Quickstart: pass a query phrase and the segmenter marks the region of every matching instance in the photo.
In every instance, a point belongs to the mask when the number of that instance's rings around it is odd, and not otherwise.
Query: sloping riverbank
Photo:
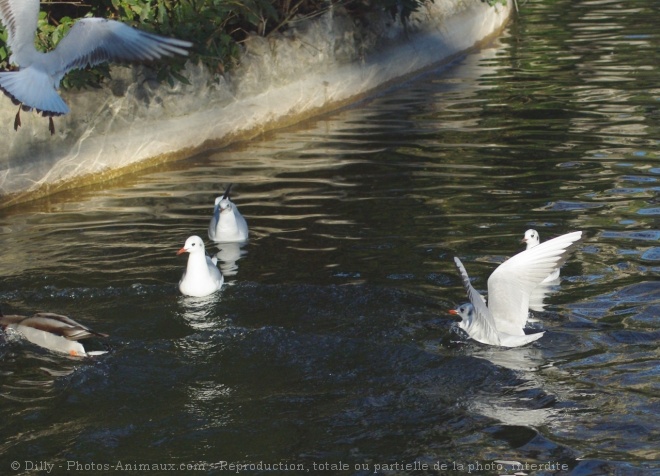
[[[479,0],[436,0],[415,13],[405,26],[387,14],[374,15],[358,22],[339,9],[331,10],[319,17],[298,22],[283,35],[266,38],[255,36],[246,43],[240,66],[229,75],[216,76],[200,66],[189,64],[185,73],[191,85],[177,84],[171,87],[153,82],[141,68],[114,67],[112,81],[101,90],[67,91],[61,93],[73,112],[55,120],[57,133],[51,137],[48,132],[47,120],[35,114],[23,114],[23,127],[16,132],[11,129],[16,109],[6,97],[0,104],[0,126],[6,130],[0,137],[0,207],[74,187],[104,180],[163,161],[184,157],[196,152],[254,136],[351,103],[420,71],[446,62],[499,32],[509,18],[511,7],[491,6]]]

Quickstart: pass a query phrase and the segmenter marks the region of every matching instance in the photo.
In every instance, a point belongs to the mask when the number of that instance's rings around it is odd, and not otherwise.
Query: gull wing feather
[[[462,263],[458,257],[454,257],[455,264],[459,271],[464,286],[475,313],[475,322],[469,324],[469,329],[466,329],[470,337],[483,343],[494,345],[500,345],[500,338],[498,334],[494,319],[483,298],[474,288],[471,284],[469,277]]]
[[[535,288],[550,274],[561,267],[568,258],[569,252],[581,238],[582,232],[578,231],[566,234],[545,242],[533,248],[521,252],[501,264],[491,275],[488,280],[488,308],[492,314],[498,331],[514,335],[524,335],[523,329],[527,321],[529,312],[530,298]]]
[[[127,62],[149,61],[176,54],[186,56],[192,43],[174,38],[169,38],[141,31],[119,22],[100,18],[84,18],[77,21],[51,54],[53,54],[59,80],[70,69],[87,67],[110,61]]]
[[[22,66],[29,61],[36,51],[34,43],[40,6],[39,0],[0,0],[0,18],[7,31],[7,45],[11,50],[12,54],[9,61]]]

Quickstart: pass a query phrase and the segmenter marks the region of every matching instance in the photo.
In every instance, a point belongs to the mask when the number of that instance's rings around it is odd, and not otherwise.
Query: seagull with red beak
[[[189,255],[186,269],[179,283],[179,289],[183,295],[197,297],[201,297],[209,295],[219,290],[223,286],[224,278],[217,266],[217,257],[211,258],[206,255],[203,241],[199,236],[193,235],[188,238],[183,246],[177,253],[178,256],[184,253],[189,253]]]

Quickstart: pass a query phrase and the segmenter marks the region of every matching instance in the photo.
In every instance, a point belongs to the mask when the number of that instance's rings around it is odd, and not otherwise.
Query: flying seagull
[[[101,18],[80,18],[53,50],[46,53],[37,51],[34,44],[40,5],[39,0],[0,0],[0,18],[7,31],[7,45],[12,53],[8,61],[18,66],[18,70],[0,72],[0,89],[20,107],[15,117],[14,130],[21,126],[20,112],[34,109],[49,119],[49,131],[54,134],[54,126],[52,117],[67,114],[70,110],[57,92],[62,78],[68,71],[110,61],[121,62],[145,62],[176,54],[187,56],[191,42],[161,36],[141,31],[119,22]]]

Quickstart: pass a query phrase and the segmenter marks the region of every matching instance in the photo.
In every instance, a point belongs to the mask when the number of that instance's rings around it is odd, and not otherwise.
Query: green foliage
[[[393,18],[400,16],[403,22],[407,21],[410,15],[418,9],[424,2],[424,0],[348,0],[343,3],[347,10],[353,14],[361,15],[374,10],[381,10],[389,13]]]
[[[384,10],[405,19],[426,0],[90,0],[86,3],[42,2],[35,45],[42,51],[49,51],[64,37],[74,23],[73,17],[93,16],[111,18],[148,31],[192,41],[194,45],[192,55],[204,62],[211,71],[222,73],[235,66],[238,59],[240,43],[250,34],[267,35],[272,32],[286,29],[289,21],[296,15],[314,15],[326,10],[334,2],[343,4],[349,12],[357,16],[375,10]],[[98,85],[103,79],[109,77],[109,69],[106,64],[95,67],[71,72],[62,80],[62,85],[67,88]],[[187,82],[180,72],[185,60],[179,57],[157,62],[157,76],[162,80]],[[6,32],[0,27],[0,68],[9,68],[9,52],[6,46]],[[494,2],[507,0],[488,0]]]
[[[507,5],[508,0],[481,0],[484,1],[489,4],[488,5],[492,7],[498,4],[501,4],[505,6]]]
[[[8,61],[9,54],[8,50],[6,46],[7,34],[6,30],[4,28],[0,28],[0,66],[6,66]]]

